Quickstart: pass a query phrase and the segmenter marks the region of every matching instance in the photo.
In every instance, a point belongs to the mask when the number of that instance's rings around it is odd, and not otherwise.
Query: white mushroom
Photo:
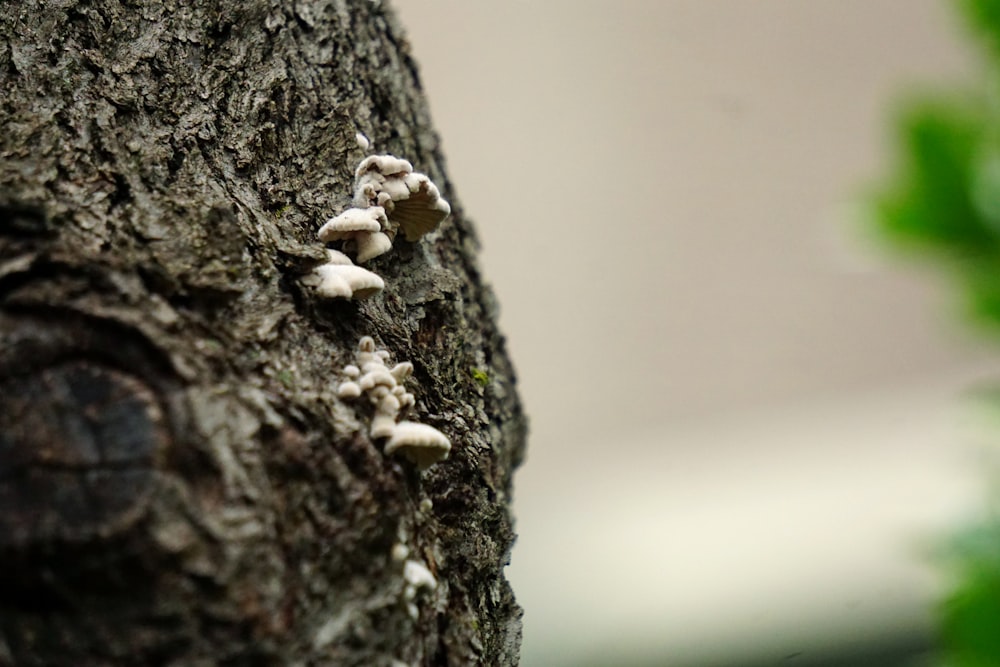
[[[353,290],[346,278],[334,269],[339,265],[325,264],[315,268],[310,274],[302,278],[302,283],[313,288],[319,296],[326,298],[352,298]]]
[[[409,421],[401,421],[396,425],[392,435],[385,447],[385,454],[391,455],[397,452],[414,462],[420,470],[426,469],[435,463],[447,459],[451,448],[451,443],[445,435],[433,427],[427,425]]]
[[[383,361],[379,357],[374,357],[373,359],[363,364],[360,371],[365,374],[376,371],[388,370]]]
[[[387,387],[390,389],[396,386],[396,381],[389,371],[383,367],[380,369],[374,369],[360,378],[360,388],[365,391],[371,390],[380,385]]]
[[[356,182],[368,175],[374,173],[387,177],[402,174],[407,174],[413,172],[412,164],[407,160],[390,155],[377,155],[367,157],[361,161],[356,169],[355,176]]]
[[[406,584],[403,591],[403,598],[406,604],[408,613],[414,620],[419,616],[419,610],[414,602],[418,593],[422,588],[432,592],[437,586],[437,581],[428,568],[418,561],[409,559],[404,562],[403,575]]]
[[[389,236],[380,231],[379,232],[359,234],[355,239],[357,251],[357,262],[365,262],[389,251],[392,247],[392,241]]]
[[[385,414],[377,411],[371,422],[370,435],[371,439],[379,439],[390,438],[394,433],[396,426],[396,415]]]
[[[326,298],[347,298],[364,299],[370,297],[384,289],[384,283],[379,276],[361,267],[352,265],[334,264],[324,264],[314,269],[311,276],[305,282],[314,286],[317,295]]]
[[[395,378],[396,382],[401,384],[411,375],[414,369],[413,364],[409,362],[402,362],[395,365],[390,371],[391,375]]]
[[[328,259],[327,264],[346,265],[352,265],[353,263],[348,256],[341,252],[331,249],[327,249]]]
[[[315,289],[317,295],[326,298],[353,298],[362,299],[367,298],[384,289],[384,283],[379,276],[363,268],[354,265],[346,255],[337,251],[328,249],[328,262],[317,267],[309,274],[302,278],[302,283]]]
[[[438,189],[425,174],[414,172],[412,165],[407,161],[387,154],[367,157],[358,166],[355,176],[354,206],[359,207],[382,207],[388,218],[387,234],[391,237],[401,228],[407,240],[412,242],[435,229],[450,213],[450,204],[442,198]]]
[[[395,418],[400,409],[400,402],[397,397],[390,393],[380,399],[377,407],[377,411],[386,414],[390,414]]]
[[[412,461],[422,470],[450,456],[451,443],[445,435],[433,427],[405,420],[398,421],[402,412],[415,404],[415,397],[402,385],[411,375],[414,369],[410,362],[400,362],[389,368],[386,364],[391,356],[388,350],[377,348],[373,338],[366,336],[360,339],[355,354],[355,363],[344,367],[344,374],[348,379],[337,388],[341,398],[356,398],[363,393],[375,408],[369,430],[371,439],[388,439],[385,446],[386,455],[399,453]]]
[[[394,561],[401,562],[407,558],[409,554],[409,549],[404,543],[395,543],[391,550],[391,556]]]
[[[357,251],[357,262],[365,262],[388,251],[392,245],[392,239],[383,231],[390,227],[383,208],[376,206],[365,208],[351,208],[326,222],[318,232],[319,238],[325,242],[345,241],[347,245],[353,244]]]
[[[359,385],[352,381],[346,381],[348,382],[341,383],[337,390],[338,397],[344,399],[349,399],[358,398],[361,394],[361,389]]]
[[[378,232],[382,230],[385,217],[385,211],[377,206],[369,208],[350,208],[335,217],[328,220],[318,231],[319,238],[325,242],[330,242],[354,238],[358,232]]]
[[[409,586],[415,589],[426,588],[432,590],[436,588],[437,582],[433,575],[426,566],[414,560],[407,560],[404,565],[404,578]],[[412,598],[412,593],[407,595]]]
[[[355,355],[356,364],[362,372],[365,372],[365,365],[375,359],[375,343],[372,337],[368,336],[364,336],[359,341],[358,346],[358,350]]]

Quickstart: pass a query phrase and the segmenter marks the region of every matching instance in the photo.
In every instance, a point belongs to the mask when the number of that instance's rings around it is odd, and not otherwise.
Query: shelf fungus
[[[421,470],[425,470],[435,463],[448,459],[451,448],[451,444],[448,438],[435,428],[425,424],[407,421],[401,421],[395,425],[392,435],[385,447],[385,452],[390,455],[397,453],[411,460]]]
[[[355,175],[354,205],[361,208],[378,207],[383,208],[388,220],[388,227],[386,231],[391,241],[401,229],[407,241],[413,242],[437,228],[450,213],[450,206],[427,175],[414,171],[409,161],[390,155],[376,155],[365,158],[358,166]]]
[[[313,288],[317,295],[324,298],[366,299],[384,290],[384,281],[376,274],[353,264],[347,256],[337,251],[328,250],[328,262],[317,267],[309,274],[302,279],[302,283]]]
[[[387,350],[377,350],[373,338],[365,336],[359,342],[355,357],[355,364],[346,365],[343,370],[344,379],[337,388],[338,398],[352,401],[364,394],[375,408],[369,430],[370,438],[377,440],[387,440],[385,454],[397,453],[412,461],[422,470],[437,462],[447,458],[452,445],[446,436],[432,427],[410,421],[400,421],[400,416],[415,405],[415,397],[405,389],[404,383],[412,375],[413,365],[408,362],[398,363],[390,367],[387,363],[390,356]]]
[[[342,242],[342,251],[354,253],[356,262],[364,263],[389,251],[399,231],[411,242],[436,229],[450,213],[450,206],[427,176],[413,171],[412,165],[406,160],[389,155],[375,155],[362,160],[355,173],[353,206],[325,222],[318,231],[319,239],[327,243]],[[337,252],[345,261],[333,261],[316,269],[312,278],[320,295],[331,298],[364,298],[384,288],[382,281],[373,274],[357,267],[344,255]]]
[[[392,239],[385,231],[391,228],[384,209],[378,205],[366,208],[350,208],[327,221],[318,232],[319,238],[325,242],[345,241],[344,247],[348,250],[355,250],[357,261],[363,263],[388,251],[392,246]]]

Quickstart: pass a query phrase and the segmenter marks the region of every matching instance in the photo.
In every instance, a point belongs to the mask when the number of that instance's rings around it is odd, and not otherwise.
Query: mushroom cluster
[[[327,221],[318,231],[319,238],[326,243],[343,242],[343,250],[356,253],[356,262],[364,263],[389,251],[397,234],[402,231],[407,241],[413,242],[437,228],[450,213],[450,206],[427,175],[414,171],[409,161],[390,155],[375,155],[363,159],[356,170],[352,207]]]
[[[411,162],[391,155],[376,155],[364,159],[356,169],[355,176],[354,205],[361,208],[380,207],[384,209],[388,222],[386,233],[392,241],[398,231],[402,230],[407,241],[413,242],[437,228],[450,213],[450,205],[440,194],[438,189],[425,174],[414,172]]]
[[[377,350],[373,338],[366,336],[359,341],[354,364],[347,365],[342,371],[346,379],[338,386],[337,393],[340,398],[349,400],[360,398],[364,393],[375,408],[369,432],[372,439],[388,439],[385,448],[386,454],[400,454],[415,463],[419,469],[423,470],[440,461],[447,459],[452,445],[445,435],[431,426],[410,421],[399,421],[399,416],[415,404],[415,398],[403,385],[413,372],[413,365],[408,362],[398,363],[391,367],[387,365],[390,355],[387,350]]]
[[[342,251],[354,253],[357,263],[364,263],[389,251],[398,233],[402,231],[407,241],[413,242],[437,228],[450,213],[450,206],[427,175],[414,171],[411,162],[391,155],[377,155],[364,158],[356,169],[352,207],[325,222],[318,231],[319,239],[326,243],[342,243]],[[327,298],[365,298],[383,289],[384,285],[377,275],[355,266],[343,252],[331,251],[331,261],[315,269],[305,282],[315,287],[318,295]],[[367,285],[359,289],[345,289],[344,282],[352,285],[352,280]],[[367,139],[359,134],[358,146],[367,146]],[[379,280],[377,284],[370,276]]]

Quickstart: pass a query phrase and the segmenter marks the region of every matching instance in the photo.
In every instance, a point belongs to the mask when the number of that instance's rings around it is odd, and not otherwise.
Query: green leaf
[[[961,0],[960,5],[962,10],[973,26],[982,36],[993,50],[994,55],[1000,55],[1000,0]]]
[[[997,245],[997,231],[984,218],[973,202],[971,185],[978,161],[984,129],[980,115],[967,104],[953,103],[924,103],[911,107],[900,121],[901,166],[896,181],[874,202],[881,229],[894,239],[949,251],[960,256],[977,255],[990,251]]]

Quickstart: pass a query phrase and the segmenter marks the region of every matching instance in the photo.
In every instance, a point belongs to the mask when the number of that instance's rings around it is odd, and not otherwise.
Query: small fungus
[[[330,250],[332,261],[315,268],[309,275],[302,279],[303,284],[313,287],[317,295],[324,298],[332,298],[363,299],[371,297],[384,289],[384,283],[378,275],[350,263],[342,263],[343,254]]]
[[[413,171],[412,165],[406,160],[390,155],[375,155],[364,159],[359,165],[355,174],[354,205],[359,208],[378,207],[383,208],[388,219],[387,233],[391,240],[401,228],[407,241],[413,242],[435,229],[451,212],[450,206],[427,175]]]
[[[370,429],[370,436],[374,439],[383,439],[391,437],[394,432],[396,426],[395,415],[377,411],[373,417]]]
[[[409,555],[409,548],[404,544],[400,542],[393,545],[391,552],[392,559],[397,562],[403,562]]]
[[[389,251],[392,247],[392,242],[389,236],[380,231],[357,237],[355,240],[358,262],[365,262]]]
[[[347,255],[338,251],[330,249],[327,249],[328,259],[327,264],[346,265],[352,265],[353,263]]]
[[[415,398],[399,383],[399,378],[405,379],[407,374],[402,372],[408,367],[413,368],[408,362],[397,364],[390,369],[386,363],[390,357],[388,350],[377,350],[373,338],[367,336],[360,339],[355,356],[355,363],[344,367],[344,375],[348,378],[338,386],[338,397],[346,399],[357,398],[364,392],[375,409],[369,431],[371,439],[389,439],[394,433],[401,411],[415,404]]]
[[[360,387],[356,382],[351,381],[347,381],[340,384],[337,390],[338,397],[344,399],[351,399],[359,397],[362,391]]]
[[[363,208],[350,208],[327,221],[318,231],[319,239],[325,242],[344,241],[346,249],[356,249],[358,262],[365,262],[388,251],[392,247],[391,238],[384,231],[390,229],[385,210],[378,206]]]
[[[395,379],[397,383],[403,383],[412,373],[414,368],[412,363],[408,362],[402,362],[395,365],[390,371],[391,374]]]
[[[384,450],[387,455],[398,453],[415,463],[419,469],[423,470],[438,462],[448,458],[452,445],[445,435],[433,427],[408,420],[399,421],[399,416],[415,405],[415,396],[406,390],[404,383],[413,373],[413,363],[401,362],[389,367],[390,353],[386,350],[377,348],[373,338],[366,336],[360,339],[355,354],[355,363],[345,366],[343,373],[346,378],[338,387],[337,394],[341,399],[354,399],[365,393],[374,410],[368,433],[373,440],[388,439]]]
[[[397,423],[391,437],[385,447],[385,453],[390,455],[397,452],[415,463],[420,470],[425,470],[435,463],[447,459],[451,448],[451,444],[448,438],[435,428],[428,425],[407,421]]]
[[[417,593],[422,589],[433,591],[437,586],[437,582],[434,576],[427,567],[417,561],[411,559],[404,562],[403,576],[406,583],[403,593],[409,615],[416,620],[419,611],[414,603]]]
[[[392,374],[387,369],[383,368],[373,368],[362,377],[360,381],[360,386],[362,390],[368,391],[373,389],[377,386],[384,386],[390,389],[396,386],[396,381]]]
[[[366,151],[368,150],[371,144],[369,139],[362,132],[357,132],[355,136],[356,143],[361,150]]]

